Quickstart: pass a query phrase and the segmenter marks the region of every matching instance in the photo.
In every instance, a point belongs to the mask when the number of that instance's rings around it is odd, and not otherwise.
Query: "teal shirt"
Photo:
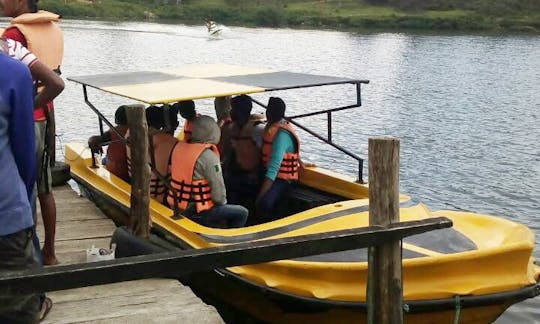
[[[274,181],[277,176],[279,170],[285,153],[292,153],[296,152],[296,144],[292,134],[288,131],[284,129],[279,129],[279,130],[273,141],[271,157],[267,167],[267,170],[265,176],[269,179]]]

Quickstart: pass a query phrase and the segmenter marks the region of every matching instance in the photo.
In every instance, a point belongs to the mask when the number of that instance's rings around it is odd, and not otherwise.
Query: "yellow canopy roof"
[[[367,83],[368,81],[345,78],[280,71],[258,68],[219,64],[207,64],[205,65],[190,65],[174,68],[134,72],[125,72],[69,77],[68,80],[121,96],[150,104],[170,103],[179,101],[263,92],[268,91],[336,84],[353,83]]]

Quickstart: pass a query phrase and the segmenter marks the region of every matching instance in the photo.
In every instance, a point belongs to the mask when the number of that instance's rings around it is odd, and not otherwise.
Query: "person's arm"
[[[30,201],[36,177],[35,135],[33,113],[33,97],[32,99],[33,86],[32,79],[27,68],[21,64],[16,74],[13,75],[13,90],[11,100],[11,106],[13,110],[11,115],[9,132],[11,147],[20,176],[25,184]]]
[[[263,197],[266,193],[271,187],[276,178],[280,168],[284,156],[286,152],[294,152],[294,144],[292,139],[292,135],[286,130],[280,129],[274,140],[272,147],[272,151],[270,159],[262,186],[257,199],[258,200]]]
[[[261,123],[254,126],[252,137],[256,144],[257,148],[261,149],[262,148],[264,132],[264,127],[265,127],[263,123]]]
[[[221,168],[221,164],[218,156],[210,150],[206,149],[201,155],[199,159],[202,165],[202,169],[203,177],[208,180],[211,191],[211,198],[215,205],[223,205],[227,203],[226,198],[226,191],[223,177]]]
[[[45,107],[47,103],[51,101],[60,94],[63,90],[65,86],[64,81],[53,71],[43,63],[37,60],[30,66],[30,70],[34,79],[35,80],[39,81],[42,87],[40,92],[36,95],[34,104],[34,108]]]
[[[58,75],[42,62],[37,59],[36,56],[19,42],[12,39],[7,40],[12,56],[29,67],[33,79],[38,82],[41,88],[34,101],[34,108],[45,107],[47,103],[51,101],[63,91],[65,85],[63,80]]]
[[[110,131],[106,131],[101,135],[95,135],[90,137],[88,141],[88,145],[92,152],[103,154],[102,146],[103,143],[111,141],[111,138]]]

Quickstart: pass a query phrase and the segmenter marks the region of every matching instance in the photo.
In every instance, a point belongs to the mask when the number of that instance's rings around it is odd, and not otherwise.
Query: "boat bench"
[[[286,203],[288,212],[289,215],[316,207],[337,202],[343,200],[343,198],[338,196],[328,194],[308,187],[302,186],[294,186],[289,192],[288,198]]]

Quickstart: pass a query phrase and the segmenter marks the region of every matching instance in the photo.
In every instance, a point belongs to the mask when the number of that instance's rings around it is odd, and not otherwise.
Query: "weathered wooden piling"
[[[368,312],[368,323],[376,324],[395,323],[403,323],[402,300],[402,258],[401,241],[390,241],[369,248],[368,267],[367,302]],[[386,226],[399,221],[399,139],[393,138],[370,138],[368,146],[369,176],[369,226]]]
[[[145,238],[149,237],[150,224],[149,211],[149,188],[150,170],[148,162],[148,128],[145,113],[145,106],[138,104],[127,106],[126,112],[130,135],[129,140],[131,155],[131,187],[130,210],[130,221],[129,226],[132,231],[137,235]]]

